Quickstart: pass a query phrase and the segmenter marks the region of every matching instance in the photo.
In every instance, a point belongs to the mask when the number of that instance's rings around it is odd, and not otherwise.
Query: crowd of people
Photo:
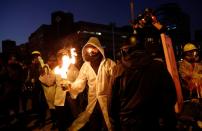
[[[63,73],[66,77],[55,72],[56,67],[60,68],[64,65],[63,56],[70,56],[70,49],[61,49],[54,55],[49,55],[48,59],[44,64],[43,57],[39,51],[33,51],[31,54],[32,57],[30,65],[26,66],[17,61],[15,56],[11,55],[6,64],[0,63],[0,103],[2,106],[0,110],[0,116],[9,126],[14,122],[20,119],[19,114],[24,114],[26,118],[31,114],[36,114],[37,121],[35,123],[37,127],[42,128],[45,126],[45,120],[47,116],[47,111],[49,112],[52,124],[52,130],[65,131],[144,131],[152,130],[165,131],[177,131],[178,117],[186,113],[184,107],[181,113],[175,113],[175,106],[177,99],[177,95],[175,85],[172,77],[167,68],[163,51],[160,34],[165,32],[165,27],[155,19],[151,13],[152,17],[148,16],[149,20],[143,22],[143,18],[139,19],[134,27],[134,31],[123,43],[120,49],[120,60],[113,60],[107,57],[102,46],[102,43],[98,37],[92,36],[82,48],[82,53],[83,63],[80,68],[71,62]],[[178,66],[184,100],[193,103],[189,108],[192,112],[193,119],[197,121],[199,130],[202,120],[202,116],[200,109],[202,109],[200,105],[202,94],[202,64],[200,60],[197,46],[192,43],[186,43],[183,49],[184,55],[182,60],[178,62]],[[194,114],[193,108],[197,102],[197,115]],[[25,126],[24,130],[28,130]]]

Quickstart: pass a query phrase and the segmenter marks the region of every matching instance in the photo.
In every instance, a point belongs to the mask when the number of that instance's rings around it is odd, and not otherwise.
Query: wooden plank
[[[163,33],[161,33],[161,38],[164,52],[167,68],[173,79],[175,85],[177,96],[177,101],[175,107],[176,114],[177,112],[178,114],[181,110],[183,105],[183,97],[181,87],[178,71],[176,60],[172,44],[172,41],[170,37]]]

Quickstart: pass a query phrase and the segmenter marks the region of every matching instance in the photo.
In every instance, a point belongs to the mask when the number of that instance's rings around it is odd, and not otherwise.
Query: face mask
[[[99,52],[99,50],[95,47],[86,47],[86,49],[85,49],[89,56],[96,56]]]
[[[87,54],[85,56],[86,61],[88,61],[92,63],[99,61],[103,60],[102,59],[102,54],[99,52],[93,55]]]
[[[187,53],[186,51],[185,58],[186,60],[190,62],[195,62],[199,60],[198,52],[196,51],[188,51]]]

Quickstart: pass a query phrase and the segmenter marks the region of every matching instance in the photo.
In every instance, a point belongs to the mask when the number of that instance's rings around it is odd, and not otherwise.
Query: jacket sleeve
[[[72,98],[75,99],[77,98],[78,94],[82,92],[84,89],[86,85],[87,79],[86,73],[87,71],[87,65],[84,63],[81,68],[79,72],[79,74],[76,80],[71,84],[71,88],[70,93]]]
[[[111,85],[112,86],[114,82],[116,77],[117,77],[117,71],[118,73],[117,69],[116,64],[113,60],[109,59],[107,59],[107,63],[105,69],[107,69],[107,73],[110,77],[110,80],[108,80]]]
[[[109,61],[106,68],[108,69],[110,76],[114,76],[114,75],[116,64],[115,62],[109,59],[107,60]]]
[[[45,74],[44,75],[40,74],[39,79],[40,82],[47,87],[52,86],[56,83],[55,73],[54,75],[53,70],[50,69],[48,65],[46,65],[47,69]]]
[[[55,80],[55,75],[53,74],[46,74],[44,75],[40,75],[39,78],[40,82],[47,87],[52,86],[55,84],[56,78]]]

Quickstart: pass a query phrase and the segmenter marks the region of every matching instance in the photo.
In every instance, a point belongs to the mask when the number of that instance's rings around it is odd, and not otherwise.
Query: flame
[[[77,56],[76,51],[75,53],[75,48],[71,48],[70,51],[70,56],[66,54],[62,56],[62,66],[56,66],[54,70],[55,74],[57,74],[61,76],[61,78],[66,79],[67,79],[67,77],[68,69],[71,64],[75,64],[76,63],[76,59],[75,56]]]

